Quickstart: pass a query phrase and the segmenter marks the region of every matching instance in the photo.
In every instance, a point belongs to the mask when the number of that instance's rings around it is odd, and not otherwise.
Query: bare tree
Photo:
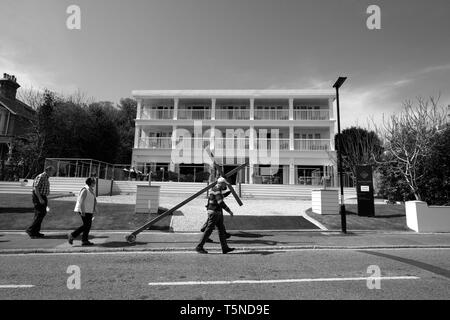
[[[35,89],[36,88],[30,87],[28,88],[21,88],[18,92],[18,99],[26,104],[35,110],[37,110],[39,106],[43,104],[44,91]]]
[[[396,168],[400,171],[401,176],[403,177],[417,200],[422,199],[418,186],[418,182],[423,178],[424,172],[422,169],[424,163],[431,152],[432,142],[438,132],[445,123],[445,110],[438,105],[439,98],[430,97],[429,99],[425,99],[418,97],[415,104],[411,101],[405,101],[403,105],[403,109],[401,113],[392,115],[388,118],[383,117],[383,124],[381,130],[381,134],[385,143],[385,149],[396,164]]]

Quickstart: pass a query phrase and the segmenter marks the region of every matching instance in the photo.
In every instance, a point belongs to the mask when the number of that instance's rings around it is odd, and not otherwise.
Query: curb
[[[178,248],[172,247],[167,248],[113,248],[109,249],[105,248],[97,249],[80,249],[76,250],[64,249],[6,249],[0,250],[0,255],[27,254],[97,254],[120,253],[161,253],[184,252],[190,252],[195,253],[194,248],[190,247],[189,248],[183,247]],[[265,246],[257,247],[236,247],[236,253],[242,251],[253,252],[266,251],[270,252],[296,250],[370,250],[393,249],[450,249],[450,245],[395,245],[391,246],[387,245],[357,246],[337,246],[315,245],[310,245],[306,246],[273,246],[269,247]],[[208,248],[208,251],[213,252],[221,252],[221,248]]]

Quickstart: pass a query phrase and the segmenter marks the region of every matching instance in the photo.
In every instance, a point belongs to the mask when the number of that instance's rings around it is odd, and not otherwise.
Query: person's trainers
[[[28,230],[26,230],[26,232],[29,236],[31,239],[36,239],[36,236],[33,234]]]
[[[197,252],[201,254],[207,254],[208,252],[204,249],[200,247],[197,247],[195,248],[196,252]]]
[[[235,248],[228,248],[224,250],[223,249],[223,254],[226,254],[235,250]]]
[[[213,243],[214,241],[212,239],[208,238],[208,240],[207,238],[205,242],[209,243]]]
[[[89,241],[86,242],[82,242],[82,246],[92,246],[95,244]]]
[[[45,236],[45,235],[41,233],[37,233],[35,236],[35,237],[40,238],[44,238]]]
[[[74,238],[71,233],[69,233],[68,236],[68,242],[71,246],[73,243]]]

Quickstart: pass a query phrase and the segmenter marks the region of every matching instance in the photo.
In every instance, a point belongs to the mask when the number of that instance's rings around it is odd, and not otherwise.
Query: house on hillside
[[[4,73],[2,78],[0,80],[0,162],[0,179],[4,178],[5,166],[8,166],[12,155],[13,146],[13,142],[15,138],[23,136],[30,130],[32,123],[36,116],[36,111],[26,104],[16,98],[17,90],[20,87],[15,76]]]

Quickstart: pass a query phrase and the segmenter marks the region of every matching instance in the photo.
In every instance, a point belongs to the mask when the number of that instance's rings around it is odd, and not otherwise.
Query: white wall
[[[427,203],[420,201],[408,201],[405,206],[407,223],[407,227],[417,232],[450,232],[450,207],[440,206],[428,206]]]

